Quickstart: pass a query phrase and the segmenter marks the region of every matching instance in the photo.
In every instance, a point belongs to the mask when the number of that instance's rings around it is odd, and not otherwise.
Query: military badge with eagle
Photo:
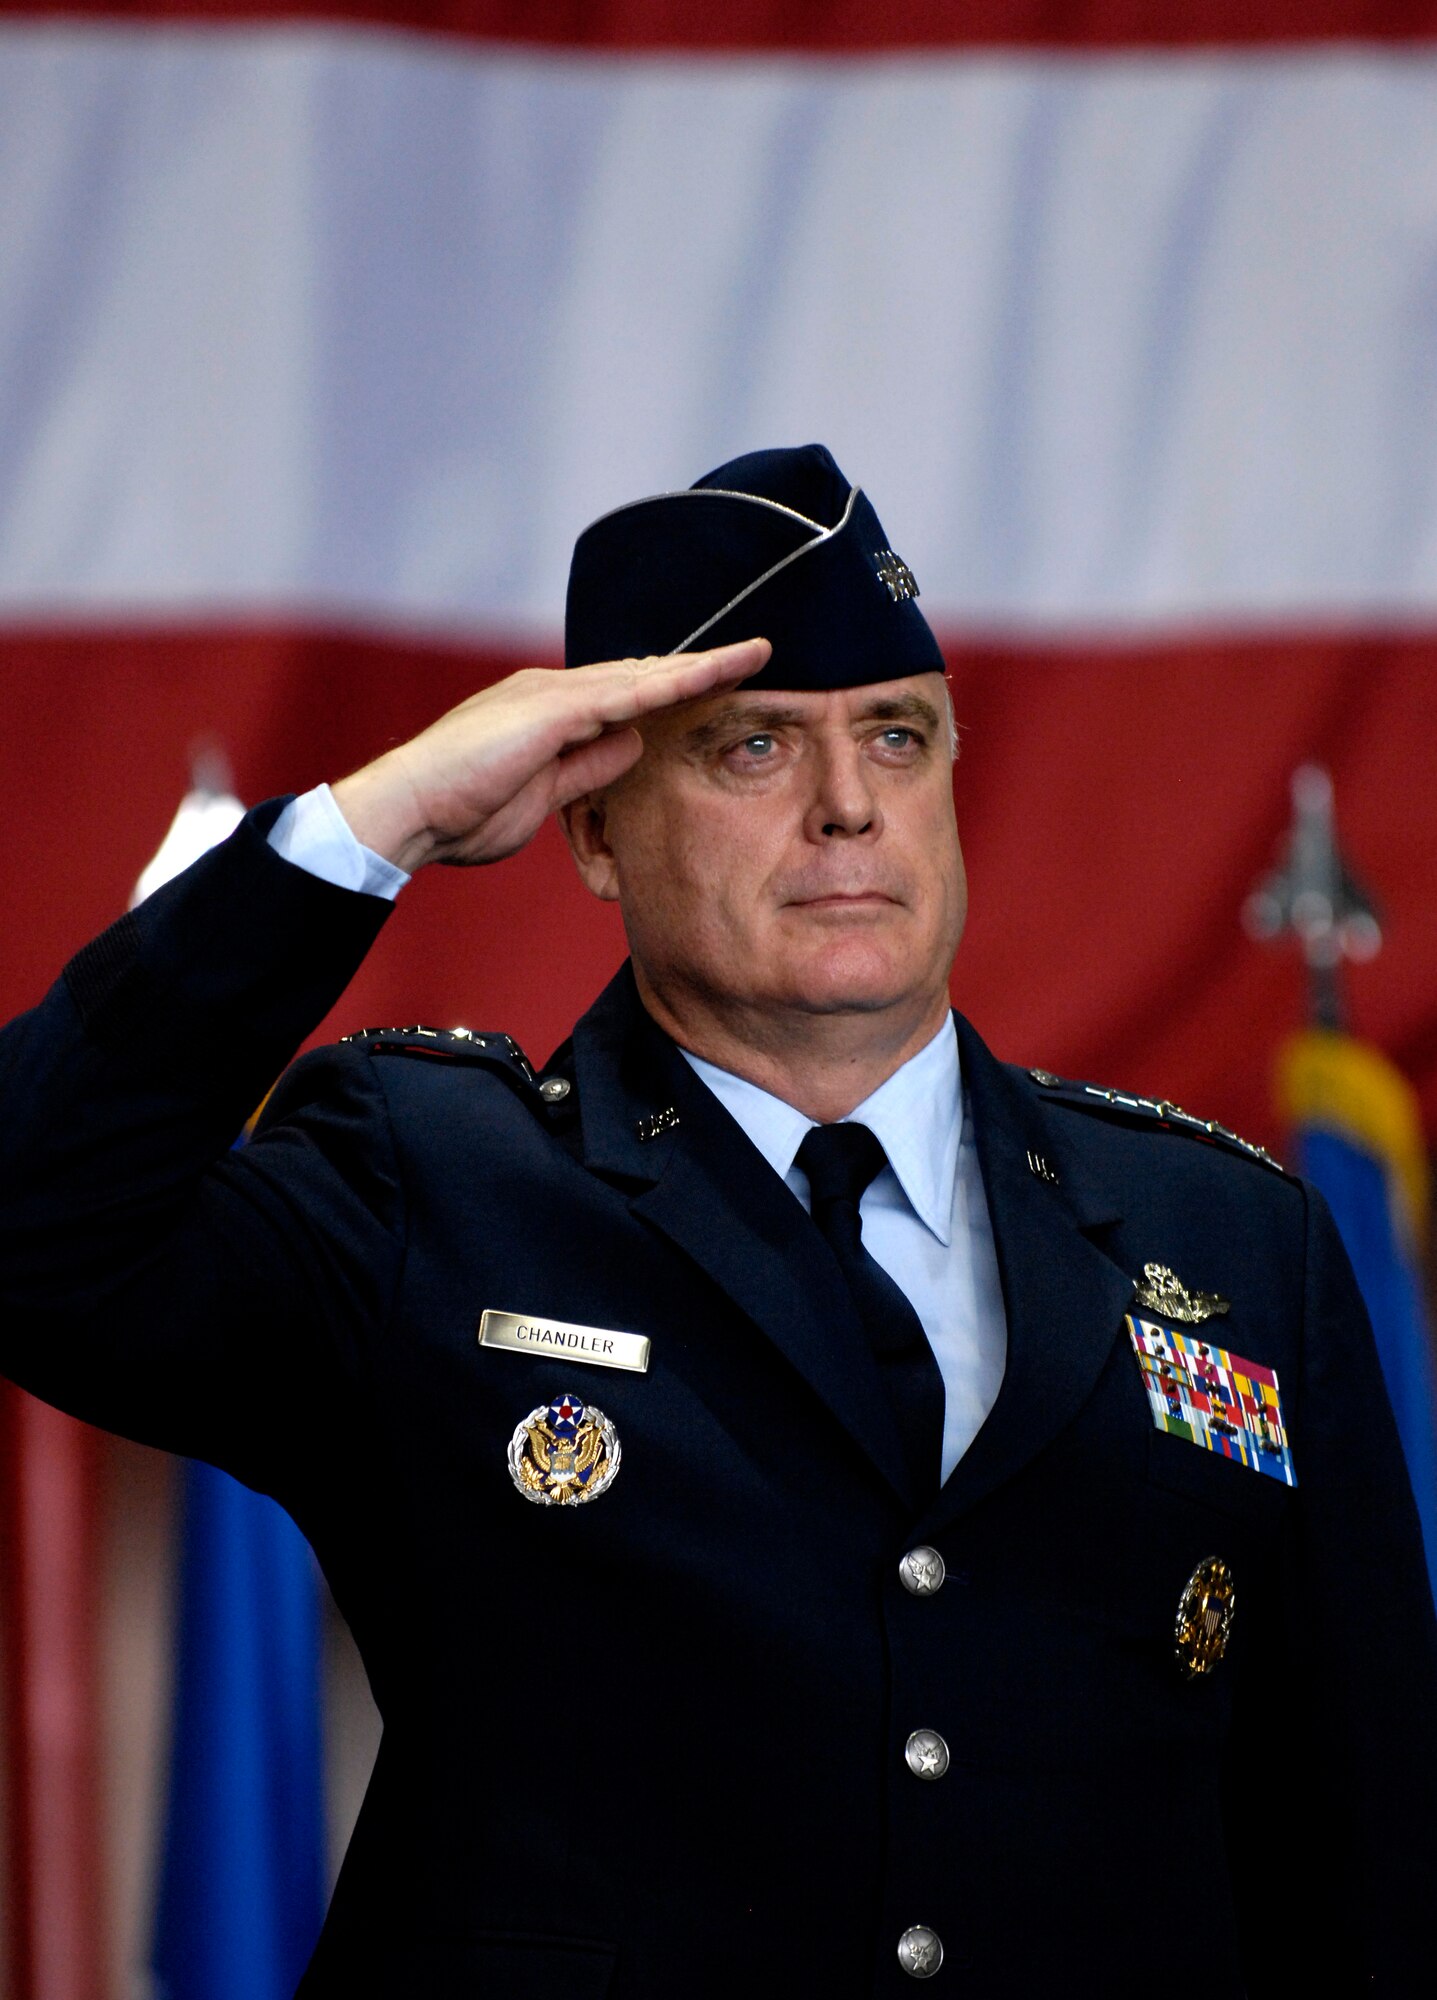
[[[622,1450],[613,1424],[597,1407],[585,1405],[580,1398],[566,1394],[530,1412],[516,1427],[508,1449],[508,1465],[516,1487],[526,1499],[542,1505],[576,1505],[594,1499],[611,1484],[619,1469]]]

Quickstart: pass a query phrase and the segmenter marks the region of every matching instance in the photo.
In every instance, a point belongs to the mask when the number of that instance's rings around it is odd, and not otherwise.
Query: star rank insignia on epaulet
[[[532,1086],[536,1076],[520,1045],[505,1032],[477,1031],[462,1027],[445,1030],[423,1025],[363,1029],[341,1037],[344,1044],[363,1044],[371,1055],[415,1056],[435,1060],[495,1066],[517,1075]]]
[[[1100,1113],[1113,1112],[1209,1141],[1285,1174],[1287,1170],[1267,1149],[1245,1139],[1217,1121],[1200,1119],[1168,1100],[1156,1100],[1136,1094],[1062,1078],[1042,1068],[1030,1068],[1027,1074],[1046,1094],[1071,1107]]]

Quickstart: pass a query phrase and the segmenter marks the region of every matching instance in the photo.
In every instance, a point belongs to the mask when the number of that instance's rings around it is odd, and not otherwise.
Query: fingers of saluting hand
[[[705,651],[597,664],[572,670],[564,676],[578,709],[587,704],[603,728],[625,723],[734,684],[759,670],[769,657],[770,647],[765,639],[750,639]]]
[[[474,782],[474,803],[498,808],[552,760],[655,713],[735,683],[758,670],[770,654],[767,640],[750,640],[702,653],[600,663],[566,671],[537,669],[520,672],[470,698],[405,748],[430,752],[436,775],[457,776],[461,770]],[[609,782],[638,755],[633,750],[613,767],[602,757],[595,767],[607,773],[593,782]]]
[[[496,860],[526,844],[551,810],[615,780],[637,760],[642,746],[634,722],[733,684],[760,670],[770,653],[768,642],[758,638],[698,653],[600,663],[571,670],[522,673],[480,694],[444,722],[471,715],[474,728],[464,736],[469,793],[457,814],[447,804],[437,823],[447,835],[434,859],[468,863]]]
[[[569,671],[527,669],[479,692],[410,741],[333,788],[336,800],[359,839],[409,870],[431,860],[470,863],[494,861],[524,845],[554,808],[614,780],[636,760],[642,748],[633,724],[654,713],[734,684],[759,671],[769,655],[768,641],[756,639],[698,653],[601,663]]]
[[[507,706],[506,722],[526,741],[557,755],[654,714],[731,685],[758,671],[770,655],[768,641],[757,638],[702,652],[597,663],[566,671],[538,670],[515,676],[474,698],[474,707],[492,701],[491,720],[497,724],[499,702]],[[610,782],[627,763],[593,782]]]

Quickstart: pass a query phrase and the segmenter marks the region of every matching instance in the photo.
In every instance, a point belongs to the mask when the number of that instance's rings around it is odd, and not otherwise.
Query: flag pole
[[[1368,963],[1382,948],[1382,930],[1374,903],[1344,863],[1337,844],[1334,789],[1330,774],[1320,766],[1306,763],[1294,773],[1291,783],[1292,817],[1282,864],[1258,881],[1243,907],[1243,923],[1250,936],[1268,942],[1289,934],[1297,938],[1308,974],[1308,1018],[1311,1026],[1341,1033],[1347,1022],[1342,968],[1345,962]]]
[[[1251,935],[1268,941],[1295,936],[1307,967],[1309,1026],[1286,1042],[1278,1058],[1277,1095],[1301,1172],[1316,1185],[1330,1206],[1367,1307],[1423,1530],[1430,1580],[1437,1597],[1437,1381],[1420,1270],[1430,1214],[1430,1168],[1415,1090],[1383,1051],[1346,1032],[1345,969],[1376,957],[1383,935],[1374,903],[1347,866],[1338,845],[1333,785],[1326,770],[1306,764],[1293,775],[1291,824],[1280,864],[1257,883],[1244,906],[1243,922]]]

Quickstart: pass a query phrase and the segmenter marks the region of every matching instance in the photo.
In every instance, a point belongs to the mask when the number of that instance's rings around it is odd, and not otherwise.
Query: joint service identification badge
[[[578,1505],[594,1499],[612,1483],[620,1467],[621,1448],[615,1427],[602,1411],[567,1393],[530,1412],[516,1427],[506,1455],[515,1486],[526,1499],[544,1506]]]

